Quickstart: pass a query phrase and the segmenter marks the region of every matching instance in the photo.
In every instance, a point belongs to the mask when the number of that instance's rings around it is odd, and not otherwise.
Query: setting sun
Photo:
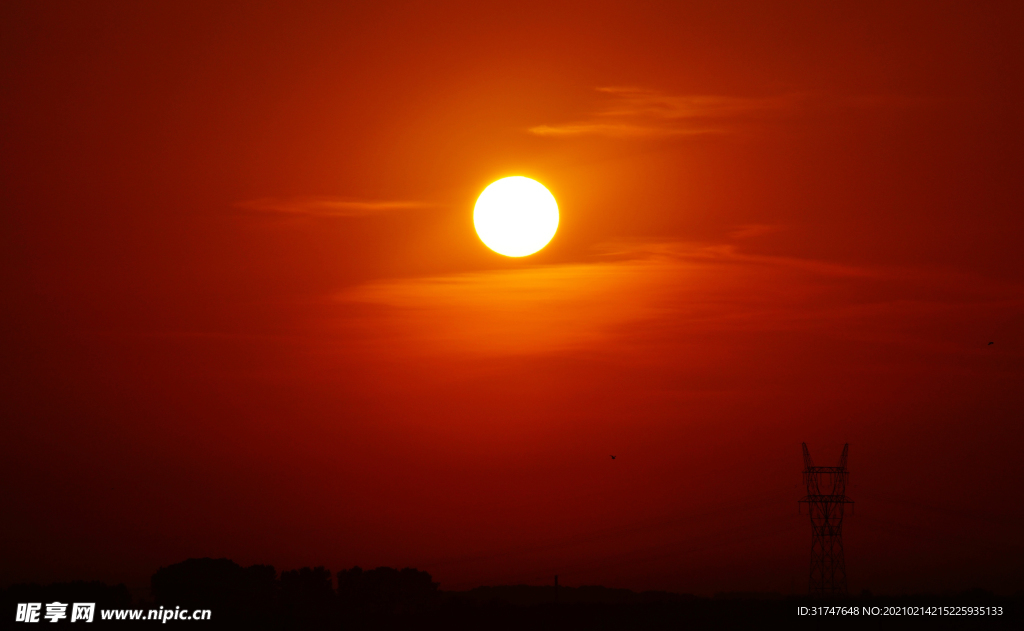
[[[0,617],[28,623],[203,619],[194,631],[222,628],[321,631],[403,628],[771,628],[896,620],[913,627],[970,616],[969,626],[1011,627],[1024,610],[1024,422],[1024,0],[871,0],[824,6],[822,0],[367,1],[0,0],[0,362],[0,462],[4,493],[0,561]]]
[[[476,203],[474,213],[474,223],[477,233],[484,244],[497,253],[511,257],[527,256],[540,250],[554,237],[559,221],[558,206],[552,194],[540,183],[527,177],[513,176],[495,181],[482,192]]]

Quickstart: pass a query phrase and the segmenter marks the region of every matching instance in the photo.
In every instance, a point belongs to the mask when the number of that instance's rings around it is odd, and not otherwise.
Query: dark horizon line
[[[433,583],[437,592],[450,595],[467,594],[479,590],[517,588],[535,590],[601,590],[639,596],[648,595],[661,595],[691,599],[705,599],[709,600],[730,599],[778,600],[791,598],[812,597],[805,592],[789,593],[770,590],[736,590],[713,592],[710,596],[664,589],[653,589],[639,590],[622,587],[610,587],[596,584],[566,585],[553,575],[553,582],[549,584],[510,583],[500,584],[484,584],[462,589],[443,589],[440,583]],[[307,566],[286,570],[277,570],[273,565],[265,564],[241,565],[226,557],[191,557],[180,562],[160,567],[150,577],[150,582],[158,571],[195,561],[228,562],[240,569],[266,568],[274,571],[274,582],[280,585],[285,574],[307,571],[323,571],[330,576],[332,592],[337,592],[340,587],[337,580],[342,572],[409,571],[433,577],[428,572],[411,567],[400,568],[388,566],[380,566],[365,569],[358,565],[332,572],[325,565]],[[1008,591],[1004,592],[980,586],[969,588],[914,592],[885,592],[875,593],[869,589],[863,589],[858,595],[853,593],[837,596],[837,598],[899,598],[921,596],[933,596],[944,597],[983,593],[1016,598],[1024,597],[1024,590]],[[110,584],[97,579],[74,579],[42,583],[31,581],[12,582],[0,587],[0,594],[16,588],[47,588],[95,585],[105,588],[118,588],[123,586],[134,602],[141,603],[154,602],[135,595],[124,581]]]

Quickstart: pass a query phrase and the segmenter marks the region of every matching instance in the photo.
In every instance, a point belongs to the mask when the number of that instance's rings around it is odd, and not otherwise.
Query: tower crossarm
[[[822,494],[810,495],[810,494],[798,501],[805,503],[821,502],[838,503],[846,503],[851,504],[855,502],[844,495]]]

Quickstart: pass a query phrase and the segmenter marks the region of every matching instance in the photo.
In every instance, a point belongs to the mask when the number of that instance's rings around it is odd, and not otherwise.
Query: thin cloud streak
[[[624,123],[579,122],[560,125],[541,125],[530,128],[530,133],[540,136],[557,137],[584,136],[588,135],[597,136],[641,138],[645,137],[688,136],[725,133],[727,129],[714,127],[696,128],[680,128]]]
[[[730,238],[739,240],[752,238],[774,233],[784,230],[784,226],[769,224],[744,224],[737,227],[728,234]]]
[[[865,110],[886,109],[904,109],[923,106],[931,102],[924,98],[885,94],[841,96],[810,92],[764,97],[740,97],[708,94],[680,95],[667,94],[657,90],[634,87],[603,87],[595,89],[607,98],[604,108],[578,120],[556,124],[544,124],[531,127],[528,131],[534,135],[554,137],[593,136],[631,138],[672,137],[730,133],[753,121],[795,113],[802,108],[848,108]]]
[[[294,198],[264,198],[242,201],[235,204],[236,208],[259,213],[312,216],[313,217],[362,217],[389,212],[435,207],[436,204],[417,201],[355,201],[341,198],[323,197],[298,197]]]
[[[792,110],[799,104],[801,97],[794,95],[752,98],[711,95],[670,95],[654,90],[631,87],[603,87],[596,90],[611,99],[605,108],[583,120],[553,125],[541,125],[530,128],[530,133],[543,136],[572,136],[593,135],[626,137],[679,136],[722,133],[730,132],[740,118],[776,114]]]

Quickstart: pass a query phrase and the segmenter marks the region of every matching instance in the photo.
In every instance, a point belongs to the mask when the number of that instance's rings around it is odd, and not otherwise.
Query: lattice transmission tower
[[[838,467],[814,467],[806,443],[802,443],[805,466],[803,474],[807,495],[799,502],[808,504],[812,530],[812,538],[809,592],[815,596],[828,596],[843,595],[847,593],[847,583],[842,536],[843,519],[845,505],[854,503],[845,494],[848,475],[847,466],[848,444],[844,446]]]

